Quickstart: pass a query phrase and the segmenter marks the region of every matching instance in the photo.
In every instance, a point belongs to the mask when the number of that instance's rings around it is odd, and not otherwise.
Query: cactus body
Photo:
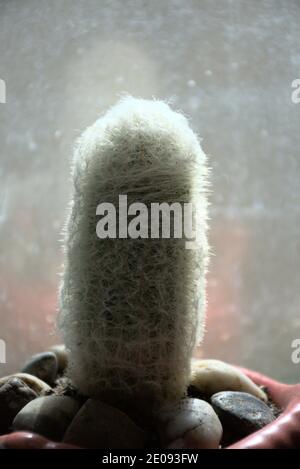
[[[190,359],[197,340],[201,339],[203,332],[205,301],[205,274],[208,257],[208,246],[206,236],[206,158],[186,119],[163,102],[125,98],[83,133],[76,148],[73,165],[73,197],[66,227],[65,246],[66,256],[60,295],[60,309],[59,324],[67,347],[70,351],[69,375],[82,393],[97,397],[106,392],[119,392],[133,396],[151,395],[156,402],[178,398],[185,394],[190,370]],[[185,239],[119,239],[98,239],[96,232],[98,217],[95,210],[100,202],[111,202],[118,209],[120,194],[126,194],[128,206],[134,202],[144,203],[148,207],[153,203],[193,202],[199,207],[197,250],[185,249]]]

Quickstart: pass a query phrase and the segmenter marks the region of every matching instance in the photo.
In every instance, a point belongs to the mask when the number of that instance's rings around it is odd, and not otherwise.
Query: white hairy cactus
[[[206,158],[197,139],[184,116],[171,110],[165,102],[144,100],[126,97],[84,132],[76,147],[73,165],[74,190],[64,244],[66,255],[60,295],[59,326],[70,354],[69,376],[84,395],[99,396],[104,392],[119,392],[133,396],[149,394],[158,402],[180,398],[185,394],[190,372],[190,361],[196,342],[202,338],[204,326],[205,294],[205,273],[208,260],[206,183],[207,175]],[[98,239],[95,229],[99,218],[95,211],[101,202],[113,203],[118,213],[119,195],[127,195],[129,205],[134,202],[144,203],[148,208],[151,203],[192,203],[198,206],[198,224],[197,249],[186,249],[186,238],[157,239]]]

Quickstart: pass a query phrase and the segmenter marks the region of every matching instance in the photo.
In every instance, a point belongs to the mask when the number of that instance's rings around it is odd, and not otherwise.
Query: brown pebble
[[[15,377],[11,377],[4,382],[0,387],[0,435],[8,432],[14,418],[21,409],[29,402],[38,397],[37,396],[36,392],[32,389],[23,381],[19,378]]]

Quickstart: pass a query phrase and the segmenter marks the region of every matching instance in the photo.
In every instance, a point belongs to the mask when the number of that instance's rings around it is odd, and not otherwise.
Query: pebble
[[[6,383],[6,382],[12,378],[18,378],[28,385],[28,386],[36,392],[39,396],[42,395],[48,394],[52,392],[52,388],[50,386],[40,379],[30,374],[24,373],[14,373],[16,374],[9,375],[2,378],[0,378],[0,386],[1,386]]]
[[[190,384],[196,391],[209,396],[222,391],[235,391],[246,392],[264,401],[267,401],[267,397],[264,391],[260,388],[249,378],[237,368],[222,361],[211,359],[204,360],[200,359],[193,359],[192,362]]]
[[[18,378],[14,377],[9,377],[0,387],[0,434],[8,432],[10,428],[14,418],[19,411],[29,402],[38,397],[37,396],[36,392],[28,386],[25,382]]]
[[[35,376],[49,384],[53,384],[57,376],[58,368],[58,361],[54,352],[44,352],[32,356],[28,362],[25,365],[22,370],[23,373],[31,374],[31,375]]]
[[[159,433],[163,444],[170,448],[203,449],[213,449],[218,448],[221,440],[223,431],[222,426],[218,417],[211,405],[205,401],[199,399],[189,398],[184,398],[176,404],[165,406],[158,413],[157,420]]]
[[[40,397],[28,403],[16,416],[13,422],[13,429],[16,431],[30,431],[51,439],[57,441],[61,441],[67,428],[78,411],[81,405],[74,399],[70,397],[52,395]]]
[[[64,442],[80,446],[86,448],[111,449],[137,449],[145,447],[147,436],[146,432],[140,428],[124,413],[118,409],[95,399],[88,399],[77,414],[68,429],[64,437]]]
[[[245,436],[260,429],[273,421],[275,417],[271,409],[263,402],[250,394],[242,392],[229,392],[219,392],[211,397],[211,402],[224,427],[228,428],[236,434],[240,436]]]
[[[59,345],[55,345],[50,348],[50,352],[53,352],[56,356],[58,364],[58,371],[61,375],[64,372],[67,367],[68,363],[68,353],[66,349],[64,344],[57,344]]]

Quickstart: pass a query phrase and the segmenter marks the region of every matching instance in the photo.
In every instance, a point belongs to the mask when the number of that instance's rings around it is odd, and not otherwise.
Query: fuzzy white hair
[[[187,120],[182,114],[172,111],[166,103],[128,97],[123,99],[83,133],[76,147],[73,165],[74,190],[65,235],[65,263],[60,294],[60,306],[59,325],[71,358],[68,372],[74,383],[84,395],[99,396],[104,392],[117,391],[134,396],[144,393],[152,394],[157,402],[180,398],[185,394],[190,371],[190,362],[196,341],[201,339],[204,327],[205,295],[205,276],[208,259],[206,190],[208,173],[205,156],[196,136],[190,128]],[[111,202],[117,207],[119,194],[128,194],[128,203],[141,202],[148,205],[153,202],[181,203],[192,202],[200,208],[198,250],[185,250],[185,239],[99,239],[96,234],[96,206],[102,202]]]

